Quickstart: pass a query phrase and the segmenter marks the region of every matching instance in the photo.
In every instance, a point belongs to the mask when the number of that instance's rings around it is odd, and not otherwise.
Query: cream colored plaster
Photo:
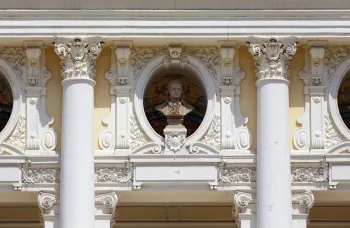
[[[51,79],[49,79],[46,85],[47,91],[46,98],[46,102],[47,112],[50,117],[54,118],[54,122],[51,126],[55,131],[57,135],[57,145],[56,149],[60,151],[61,145],[61,136],[62,114],[62,91],[61,80],[62,82],[60,60],[54,51],[52,47],[46,49],[46,66],[51,73]]]
[[[290,149],[296,149],[293,144],[293,137],[296,130],[298,129],[299,125],[296,121],[298,117],[302,115],[304,111],[305,100],[304,93],[304,86],[303,82],[299,77],[299,72],[303,69],[305,62],[305,55],[303,47],[298,47],[296,55],[292,59],[290,67],[290,74],[289,81],[290,79],[289,92],[289,109],[290,131]]]
[[[256,149],[257,145],[257,98],[256,86],[255,83],[256,81],[254,60],[252,56],[249,52],[247,47],[241,47],[239,51],[239,57],[240,57],[239,61],[240,67],[245,73],[245,78],[241,82],[241,90],[240,101],[241,111],[243,116],[248,117],[248,121],[247,128],[251,131],[252,135],[252,140],[253,138],[251,149]]]
[[[104,128],[102,121],[105,118],[109,116],[110,110],[111,99],[110,94],[110,86],[109,82],[105,77],[105,72],[110,69],[111,57],[111,49],[106,47],[105,47],[98,58],[96,64],[96,76],[95,80],[96,82],[94,99],[94,141],[95,149],[98,150],[100,149],[98,145],[98,137],[100,133]]]

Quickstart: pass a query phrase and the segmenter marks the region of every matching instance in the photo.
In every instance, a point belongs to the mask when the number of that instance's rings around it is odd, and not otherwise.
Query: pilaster
[[[27,130],[26,147],[27,152],[39,150],[46,151],[51,151],[55,149],[57,142],[57,137],[55,131],[48,126],[55,121],[47,115],[45,102],[46,88],[46,81],[51,78],[51,73],[45,68],[45,50],[42,46],[42,42],[38,41],[29,41],[25,42],[27,61],[27,74],[25,92],[26,90],[26,112],[27,122],[26,126]]]
[[[307,191],[299,193],[293,195],[292,197],[293,211],[293,228],[307,228],[309,211],[313,207],[315,199],[313,193],[310,191]]]
[[[59,228],[59,216],[58,212],[59,208],[59,203],[57,198],[55,194],[43,192],[40,192],[38,196],[38,205],[40,209],[40,212],[41,222],[44,228]]]
[[[324,153],[325,147],[325,137],[324,114],[326,110],[325,99],[325,83],[327,80],[324,73],[324,58],[326,41],[309,41],[307,46],[305,46],[305,68],[298,74],[304,83],[304,92],[306,101],[304,114],[297,121],[303,126],[297,130],[294,135],[294,146],[299,150],[306,150],[311,153]]]
[[[233,211],[233,216],[236,222],[237,228],[255,228],[257,227],[256,214],[256,196],[249,192],[245,192],[237,191],[236,192],[234,196],[234,205],[235,207]]]
[[[116,207],[118,203],[118,198],[115,192],[110,192],[112,193],[108,193],[97,195],[95,198],[95,228],[109,228],[113,227],[115,221],[116,211]]]

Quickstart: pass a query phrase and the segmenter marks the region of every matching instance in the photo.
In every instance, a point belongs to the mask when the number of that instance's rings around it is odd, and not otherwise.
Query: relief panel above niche
[[[115,42],[115,51],[112,55],[111,69],[104,74],[111,84],[111,115],[103,122],[109,126],[101,132],[99,139],[99,147],[106,152],[113,153],[117,155],[136,154],[231,154],[237,151],[249,151],[252,139],[250,131],[244,126],[249,120],[241,115],[239,102],[240,82],[245,75],[238,65],[238,54],[235,55],[235,46],[231,43],[220,43],[219,48],[215,46],[208,46],[188,47],[182,44],[171,44],[167,46],[133,47],[127,42]]]

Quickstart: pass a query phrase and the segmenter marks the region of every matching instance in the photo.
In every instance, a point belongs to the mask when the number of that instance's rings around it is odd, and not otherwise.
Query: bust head
[[[179,80],[171,80],[168,85],[169,95],[170,100],[177,100],[181,98],[183,90],[181,81]]]

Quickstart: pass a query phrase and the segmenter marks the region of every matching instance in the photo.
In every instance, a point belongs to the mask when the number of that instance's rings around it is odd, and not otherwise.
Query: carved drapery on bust
[[[96,70],[95,71],[96,60],[99,55],[101,51],[103,42],[98,40],[94,42],[88,43],[84,41],[80,38],[75,38],[67,44],[60,43],[56,42],[54,44],[56,53],[62,60],[61,64],[62,68],[62,76],[64,80],[71,79],[94,79]]]
[[[250,43],[249,50],[254,57],[256,66],[256,75],[259,80],[266,79],[288,79],[289,71],[290,60],[296,52],[296,42],[293,40],[284,40],[284,42],[279,41],[274,38],[265,41],[255,40],[253,39]]]

